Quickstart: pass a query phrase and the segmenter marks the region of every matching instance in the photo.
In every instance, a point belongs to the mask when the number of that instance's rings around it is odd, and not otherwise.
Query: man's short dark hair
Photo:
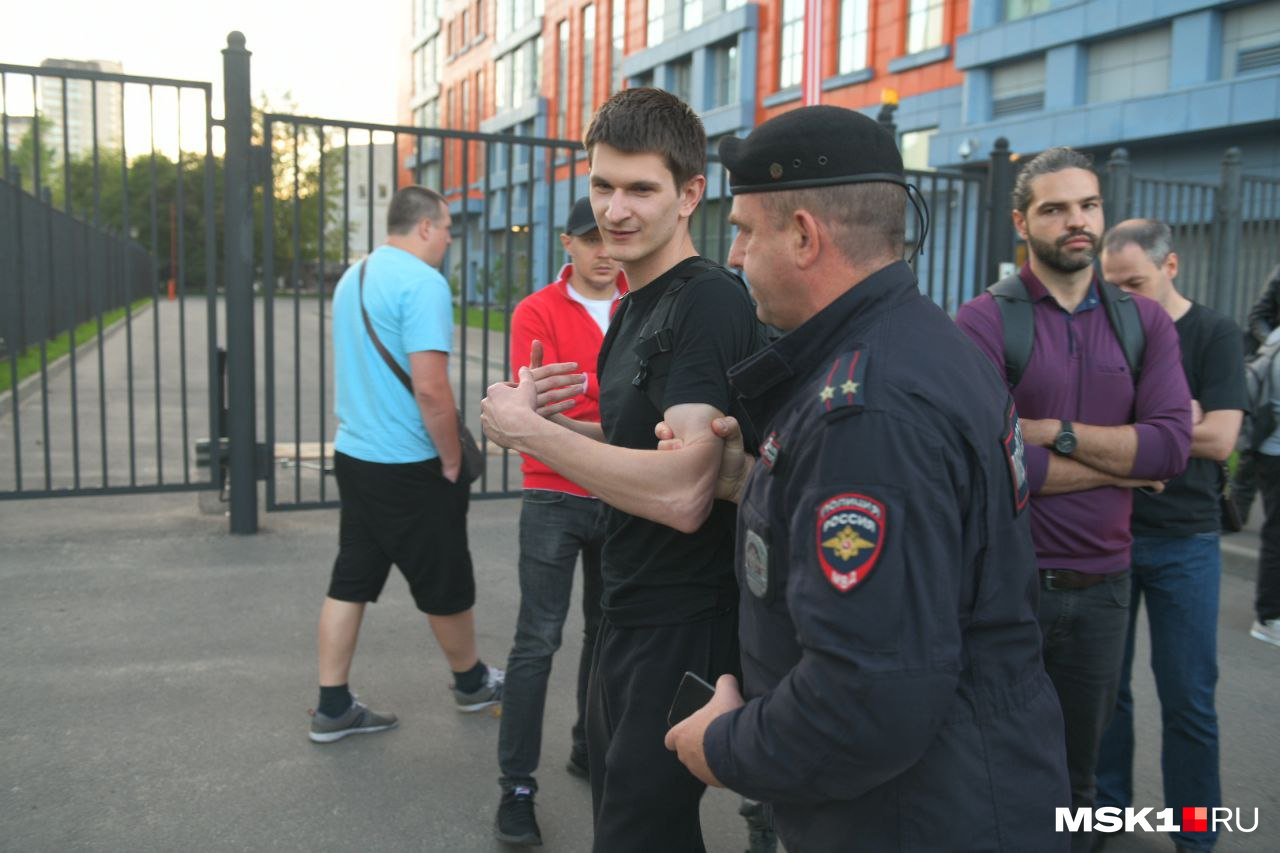
[[[707,141],[702,121],[688,104],[668,92],[654,88],[640,87],[623,90],[613,95],[598,109],[585,134],[584,144],[590,160],[595,144],[604,143],[626,154],[653,153],[663,157],[678,189],[694,177],[706,173]]]
[[[1111,252],[1119,251],[1131,244],[1137,245],[1157,267],[1164,263],[1172,252],[1172,232],[1169,226],[1162,221],[1153,219],[1139,219],[1119,224],[1109,230],[1103,238],[1103,250]]]
[[[409,185],[398,190],[393,196],[387,211],[387,230],[389,234],[401,235],[408,234],[424,218],[437,222],[441,221],[447,208],[447,202],[441,194],[428,188],[417,185]]]
[[[1032,196],[1031,181],[1040,176],[1070,169],[1092,170],[1092,157],[1067,146],[1059,146],[1045,150],[1024,165],[1017,176],[1012,193],[1012,208],[1025,214],[1031,204]]]
[[[758,193],[757,196],[776,227],[782,227],[795,211],[805,209],[831,229],[836,244],[847,260],[857,263],[872,257],[882,257],[886,254],[901,257],[905,238],[906,194],[901,186],[885,182],[866,182],[816,188]]]

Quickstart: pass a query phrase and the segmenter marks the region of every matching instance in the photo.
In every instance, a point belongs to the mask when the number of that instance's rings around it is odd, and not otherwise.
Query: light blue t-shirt
[[[416,462],[439,456],[424,426],[417,402],[382,358],[365,329],[360,308],[359,262],[345,272],[335,291],[333,301],[333,340],[336,393],[335,413],[339,421],[334,450],[365,461],[384,463]],[[409,252],[384,245],[368,256],[364,284],[364,306],[382,344],[408,374],[408,353],[423,351],[450,352],[453,327],[451,296],[447,282],[439,272]]]

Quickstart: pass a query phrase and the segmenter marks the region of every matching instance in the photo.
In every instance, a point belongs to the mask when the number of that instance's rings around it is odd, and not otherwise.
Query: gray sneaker
[[[345,713],[335,719],[318,711],[311,711],[312,720],[309,735],[311,741],[318,743],[331,743],[352,734],[381,732],[394,728],[398,725],[398,719],[394,714],[374,712],[353,696],[352,704]]]
[[[1250,635],[1254,638],[1280,647],[1280,618],[1263,621],[1255,621],[1250,631]]]
[[[504,670],[486,665],[487,672],[484,684],[474,692],[462,692],[455,686],[451,688],[459,711],[463,713],[475,712],[501,703],[505,674]]]

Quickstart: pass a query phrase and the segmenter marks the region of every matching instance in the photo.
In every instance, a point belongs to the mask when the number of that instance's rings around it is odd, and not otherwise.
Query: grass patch
[[[39,372],[41,364],[40,344],[29,347],[17,356],[18,382]],[[70,351],[71,345],[71,335],[64,331],[55,338],[45,342],[45,361],[50,364]],[[99,322],[95,318],[78,325],[74,331],[76,347],[95,339]],[[12,388],[13,372],[10,358],[0,358],[0,393]],[[125,308],[121,307],[105,313],[101,319],[104,330],[125,316]],[[150,304],[152,300],[148,297],[137,300],[132,307],[135,312],[144,306]]]
[[[507,315],[501,310],[491,306],[488,315],[488,331],[506,332],[506,325]],[[485,329],[484,307],[467,306],[467,326],[479,329]],[[455,324],[461,324],[461,309],[455,305],[454,312],[454,318]]]

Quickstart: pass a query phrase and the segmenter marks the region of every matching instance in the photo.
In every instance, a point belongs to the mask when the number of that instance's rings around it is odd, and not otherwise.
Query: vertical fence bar
[[[460,337],[461,341],[459,365],[459,407],[464,414],[467,412],[467,359],[470,325],[469,320],[470,308],[469,303],[470,275],[468,233],[469,235],[468,208],[470,156],[470,144],[464,140],[461,144],[460,166],[461,170],[460,188],[461,258],[460,292],[462,296],[460,316]],[[487,336],[487,325],[481,332]]]
[[[150,216],[151,294],[153,345],[154,421],[156,448],[157,484],[164,483],[162,422],[161,407],[160,337],[158,280],[156,259],[158,255],[158,221],[157,176],[154,124],[154,87],[149,84],[147,88],[148,96],[149,119],[148,123],[149,137]]]
[[[98,87],[96,80],[91,82],[91,111],[93,179],[93,220],[95,227],[94,243],[101,247],[102,262],[93,265],[98,272],[97,281],[102,285],[97,291],[96,315],[98,367],[99,417],[102,487],[109,486],[107,431],[107,398],[105,382],[104,321],[103,313],[108,297],[109,284],[103,273],[107,267],[107,247],[102,239],[100,158],[98,132]]]
[[[121,189],[121,221],[124,316],[126,344],[126,388],[129,458],[129,482],[131,486],[137,486],[136,455],[136,423],[134,399],[132,305],[134,294],[131,252],[129,248],[132,242],[128,188],[129,179],[127,153],[125,138],[125,85],[119,82],[120,156],[122,191]]]
[[[270,116],[263,116],[263,140],[267,162],[262,174],[262,216],[264,315],[264,370],[265,442],[268,448],[274,449],[276,438],[275,312],[277,285],[275,270],[274,233],[275,168],[274,159],[274,122]],[[268,511],[277,507],[277,467],[271,465],[266,480],[266,502]],[[346,222],[344,217],[344,234]],[[347,152],[344,146],[344,157]]]
[[[9,337],[11,354],[10,358],[11,388],[10,398],[13,420],[15,489],[21,493],[23,489],[20,398],[19,388],[18,358],[25,348],[25,336],[21,331],[25,321],[24,293],[26,277],[25,273],[24,238],[22,223],[22,187],[20,175],[14,175],[14,188],[11,194],[13,199],[14,225],[12,232],[14,236],[14,295],[15,309],[10,312],[13,332]]]
[[[291,245],[290,250],[290,268],[293,315],[293,361],[294,467],[294,503],[301,503],[301,466],[297,464],[301,457],[301,376],[300,265],[301,247],[300,224],[300,186],[299,123],[295,120],[292,124],[293,180]],[[371,212],[368,221],[371,228],[372,218]],[[372,195],[372,185],[369,189]]]
[[[258,524],[255,469],[254,308],[252,286],[252,266],[253,246],[251,197],[249,171],[251,121],[250,56],[241,33],[232,31],[227,38],[227,48],[223,50],[226,148],[225,168],[226,194],[225,198],[228,362],[229,399],[234,401],[230,419],[231,533],[256,534]]]
[[[209,435],[214,448],[221,448],[221,439],[227,432],[222,403],[224,399],[218,355],[218,336],[216,239],[214,208],[215,196],[214,158],[213,153],[212,86],[205,86],[204,91],[205,138],[203,204],[205,224],[206,355],[208,381]],[[224,471],[220,454],[211,458],[209,483],[220,490],[224,484]],[[190,483],[189,453],[190,447],[184,406],[183,435],[183,461],[184,483]],[[181,90],[178,90],[179,108],[179,124],[181,119]]]
[[[326,487],[324,470],[326,457],[325,442],[326,376],[325,372],[326,354],[325,304],[327,296],[327,269],[325,235],[326,226],[325,145],[324,126],[320,124],[317,128],[319,148],[319,178],[318,189],[319,211],[318,257],[319,271],[316,300],[318,320],[318,361],[319,373],[318,404],[320,467],[319,482],[319,495],[321,502],[325,499]],[[392,158],[394,163],[394,144]]]
[[[52,327],[48,320],[51,316],[52,307],[53,275],[53,230],[51,196],[47,188],[43,193],[45,204],[33,206],[33,211],[42,211],[45,228],[45,265],[44,287],[42,292],[39,331],[40,374],[44,480],[46,490],[52,489],[52,467],[50,435],[50,395],[48,371],[48,341],[51,337]]]

